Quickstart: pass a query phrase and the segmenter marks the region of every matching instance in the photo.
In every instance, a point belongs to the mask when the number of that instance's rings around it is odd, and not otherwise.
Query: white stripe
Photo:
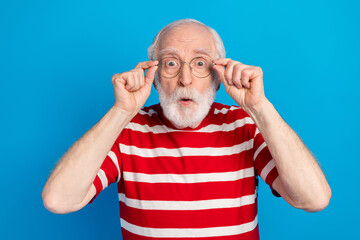
[[[221,131],[223,132],[227,132],[235,130],[235,129],[243,126],[246,124],[254,124],[253,120],[249,117],[244,117],[246,118],[239,119],[231,123],[224,123],[221,125],[211,124],[204,127],[198,130],[197,132],[205,132],[209,133]]]
[[[254,139],[257,135],[257,134],[261,133],[260,132],[258,128],[257,127],[255,132]]]
[[[143,110],[141,110],[138,112],[142,115],[147,115],[151,116],[153,114],[157,114],[157,112],[152,109],[151,109],[147,112]]]
[[[209,173],[183,174],[149,174],[123,171],[123,177],[125,181],[130,181],[150,183],[188,183],[213,182],[230,181],[234,181],[245,178],[254,176],[254,168],[250,166],[250,168],[238,170],[238,171],[225,172]]]
[[[108,186],[108,182],[105,172],[101,169],[100,168],[98,173],[99,174],[97,174],[101,181],[103,188],[104,189]]]
[[[157,228],[143,227],[132,224],[128,222],[121,218],[120,219],[121,226],[128,231],[142,236],[164,238],[168,238],[175,237],[179,238],[194,237],[203,237],[226,236],[235,235],[244,233],[254,230],[258,223],[257,215],[254,220],[250,222],[238,225],[222,227],[198,228]]]
[[[194,130],[194,131],[189,130],[189,132],[209,133],[218,132],[227,132],[235,130],[235,129],[243,126],[246,124],[254,124],[253,120],[250,117],[246,117],[242,119],[239,119],[231,123],[224,123],[220,125],[212,124],[206,126],[198,130]],[[129,129],[134,131],[138,131],[143,133],[147,133],[150,132],[156,134],[183,131],[181,130],[169,128],[164,125],[157,125],[150,127],[150,126],[146,124],[142,125],[137,123],[129,123],[125,128],[125,129]]]
[[[243,126],[246,124],[254,124],[253,120],[251,118],[247,117],[241,119],[239,119],[231,123],[224,123],[221,125],[211,124],[198,130],[198,132],[210,132],[208,133],[215,132],[229,132],[235,130],[235,129]]]
[[[265,181],[266,178],[270,171],[275,167],[275,163],[273,159],[272,160],[268,162],[268,163],[263,169],[260,174],[261,178]]]
[[[217,199],[206,200],[186,201],[170,201],[148,200],[141,200],[128,198],[122,193],[118,193],[119,201],[124,202],[127,206],[139,209],[148,210],[204,210],[215,209],[230,208],[239,207],[247,205],[254,204],[255,202],[255,194],[241,197],[237,198]]]
[[[170,149],[168,148],[151,148],[153,149],[145,148],[139,148],[134,146],[130,146],[122,144],[119,144],[120,150],[123,154],[136,155],[142,157],[159,157],[163,156],[172,157],[197,156],[224,156],[236,154],[240,153],[243,151],[251,149],[253,145],[253,138],[248,141],[244,142],[240,144],[229,147],[224,147],[214,148],[210,147],[200,148],[191,148],[187,147]]]
[[[108,156],[109,156],[116,167],[118,172],[117,182],[119,182],[121,175],[119,167],[118,160],[115,153],[113,151],[109,151]]]
[[[169,128],[165,125],[157,125],[150,127],[150,126],[146,124],[142,125],[137,123],[131,122],[125,127],[125,129],[129,129],[134,131],[138,131],[144,133],[148,133],[148,132],[156,134],[162,133],[175,132],[182,131],[180,130]]]
[[[220,113],[225,114],[229,111],[231,111],[236,110],[241,108],[239,107],[232,106],[228,109],[229,108],[224,108],[220,109],[220,110],[215,108],[214,110],[214,114],[216,114]]]
[[[261,151],[266,147],[266,143],[264,141],[263,144],[260,145],[254,154],[254,159],[253,157],[254,161],[255,161],[256,158]]]

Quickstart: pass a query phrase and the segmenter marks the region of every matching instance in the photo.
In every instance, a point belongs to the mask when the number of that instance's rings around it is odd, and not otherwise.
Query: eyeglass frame
[[[209,76],[212,72],[210,70],[209,74],[203,77],[199,77],[197,76],[193,73],[193,69],[190,64],[194,59],[199,58],[206,58],[204,57],[199,56],[197,57],[192,58],[189,62],[183,61],[182,60],[176,57],[164,57],[157,61],[159,61],[159,64],[163,59],[168,58],[174,58],[179,60],[180,64],[181,64],[179,69],[177,73],[177,74],[172,77],[166,77],[159,73],[162,77],[167,78],[174,78],[180,74],[182,68],[185,63],[189,63],[187,64],[189,65],[191,74],[198,78],[205,78]],[[212,66],[214,66],[213,59],[211,57],[207,57],[210,59]],[[159,66],[159,65],[160,64],[156,65]]]

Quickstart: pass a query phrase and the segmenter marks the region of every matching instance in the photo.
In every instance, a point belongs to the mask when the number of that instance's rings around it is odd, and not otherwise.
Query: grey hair
[[[211,33],[213,37],[215,42],[216,52],[216,57],[219,58],[225,58],[226,54],[222,39],[221,39],[219,35],[213,28],[209,27],[202,23],[194,19],[181,19],[170,23],[160,30],[155,37],[152,43],[148,49],[148,56],[150,60],[156,60],[158,56],[157,55],[157,46],[161,35],[165,32],[182,24],[190,24],[188,23],[196,24],[200,25],[204,27]]]

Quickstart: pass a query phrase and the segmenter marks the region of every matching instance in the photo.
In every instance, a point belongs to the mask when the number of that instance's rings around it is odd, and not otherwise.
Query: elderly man
[[[264,94],[262,69],[258,67],[246,65],[225,57],[225,51],[221,39],[214,30],[195,20],[186,19],[176,21],[163,28],[156,36],[148,51],[150,61],[140,62],[133,70],[114,75],[112,79],[115,96],[115,103],[105,116],[68,150],[50,176],[43,190],[44,207],[55,213],[67,213],[79,210],[92,201],[108,184],[117,182],[123,239],[148,239],[147,237],[172,239],[220,237],[224,239],[259,239],[257,215],[257,189],[259,176],[269,185],[274,195],[283,197],[291,206],[310,212],[320,211],[328,205],[331,195],[331,190],[315,159],[293,130],[286,124]],[[228,106],[213,102],[220,83],[239,106]],[[149,96],[153,82],[159,94],[160,104],[141,109]]]

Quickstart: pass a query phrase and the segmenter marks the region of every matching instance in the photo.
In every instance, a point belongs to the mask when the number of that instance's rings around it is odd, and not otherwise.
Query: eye
[[[170,60],[166,62],[166,65],[169,67],[176,67],[178,65],[176,61],[174,60]]]
[[[201,60],[197,60],[195,63],[196,66],[198,67],[202,67],[206,65],[205,61]]]

